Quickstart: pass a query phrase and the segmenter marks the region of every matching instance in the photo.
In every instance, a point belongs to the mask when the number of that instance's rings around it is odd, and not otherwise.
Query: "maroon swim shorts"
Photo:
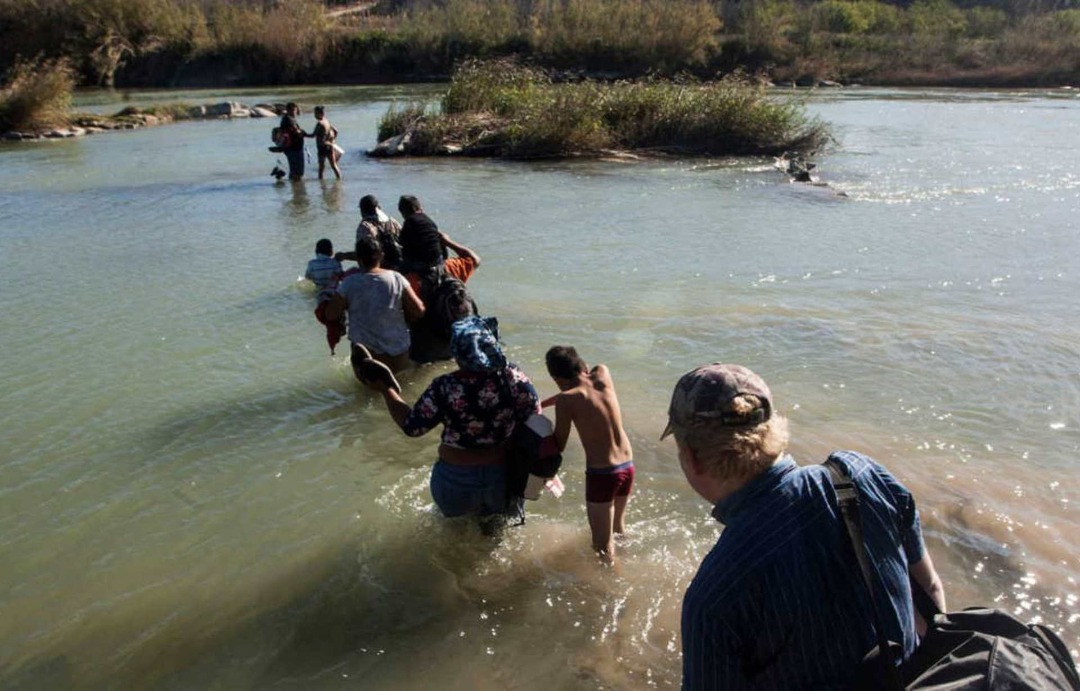
[[[593,503],[605,503],[612,502],[616,496],[628,496],[631,491],[635,474],[633,461],[628,461],[614,466],[599,468],[586,468],[586,501]]]

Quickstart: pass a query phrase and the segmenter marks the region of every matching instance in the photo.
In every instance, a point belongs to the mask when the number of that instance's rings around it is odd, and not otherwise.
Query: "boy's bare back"
[[[571,421],[577,431],[585,453],[587,467],[603,467],[615,465],[631,460],[632,448],[622,425],[621,412],[614,385],[607,367],[601,364],[580,375],[577,386],[562,391],[556,398],[556,438],[564,447]]]

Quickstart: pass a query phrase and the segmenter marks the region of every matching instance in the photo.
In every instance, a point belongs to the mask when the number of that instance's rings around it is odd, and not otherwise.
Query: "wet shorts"
[[[635,474],[633,461],[628,461],[614,466],[599,468],[586,468],[586,502],[603,503],[612,502],[615,497],[629,496],[632,488]]]

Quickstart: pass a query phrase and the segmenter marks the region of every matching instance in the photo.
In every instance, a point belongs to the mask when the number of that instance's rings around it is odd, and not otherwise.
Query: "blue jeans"
[[[447,517],[455,517],[471,514],[482,516],[505,514],[516,517],[523,514],[523,507],[514,502],[508,508],[505,487],[505,468],[501,465],[464,466],[450,464],[440,459],[433,466],[430,482],[431,494],[440,511]]]

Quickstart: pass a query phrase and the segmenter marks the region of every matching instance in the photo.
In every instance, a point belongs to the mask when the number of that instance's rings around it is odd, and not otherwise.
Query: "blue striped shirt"
[[[320,290],[335,286],[343,274],[342,264],[331,256],[318,254],[309,261],[305,273],[305,278],[312,281]]]
[[[725,526],[718,541],[702,563],[684,598],[682,614],[683,689],[815,689],[844,688],[864,655],[876,645],[871,604],[853,557],[846,547],[845,530],[827,469],[820,465],[800,467],[788,455],[715,506],[713,516]],[[917,644],[908,573],[909,564],[920,561],[924,550],[919,519],[911,494],[889,472],[865,455],[844,451],[833,454],[847,469],[858,489],[866,546],[879,583],[881,617],[889,640],[902,642],[907,657]]]

